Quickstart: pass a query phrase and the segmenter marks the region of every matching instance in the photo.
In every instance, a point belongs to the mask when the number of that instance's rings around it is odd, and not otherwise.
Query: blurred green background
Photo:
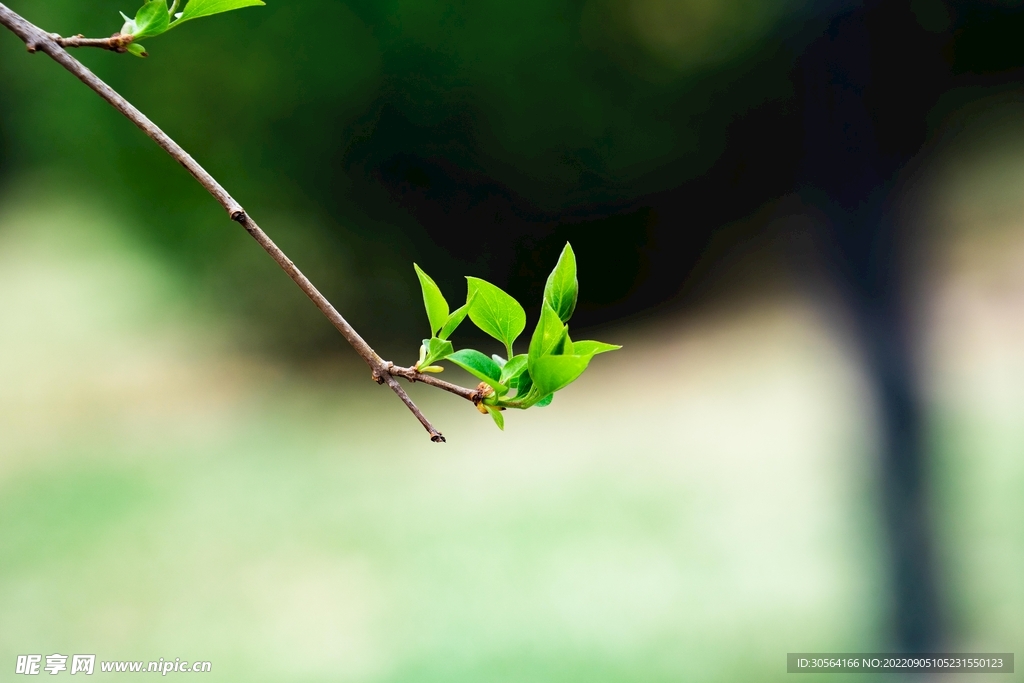
[[[708,170],[723,152],[729,125],[737,114],[793,92],[787,73],[793,54],[768,32],[786,18],[787,3],[678,3],[656,0],[639,4],[552,2],[519,3],[379,2],[281,2],[211,18],[152,40],[147,61],[81,49],[75,54],[159,124],[223,183],[350,320],[385,345],[398,333],[419,333],[419,301],[409,261],[417,260],[456,300],[468,273],[491,279],[531,305],[567,236],[586,263],[578,320],[597,325],[644,307],[627,301],[650,271],[649,215],[628,205],[636,196],[671,188]],[[28,59],[12,38],[1,43],[3,167],[10,178],[30,170],[52,174],[44,181],[76,186],[83,195],[104,197],[120,217],[145,223],[144,241],[186,275],[193,288],[266,350],[301,357],[335,352],[338,337],[253,245],[241,241],[201,188],[127,121],[111,116],[107,104],[44,59]],[[117,1],[57,2],[20,8],[35,22],[56,32],[106,36],[120,27]],[[687,31],[673,42],[655,35],[668,22]],[[675,294],[670,287],[644,295],[648,306]],[[572,230],[573,223],[610,215],[612,221]]]
[[[215,681],[768,681],[784,679],[787,651],[872,651],[886,645],[885,558],[876,492],[874,413],[842,312],[786,269],[768,218],[722,223],[724,236],[756,228],[770,237],[726,258],[697,302],[684,309],[642,307],[631,298],[645,276],[645,215],[640,211],[572,234],[581,256],[582,315],[597,337],[622,344],[547,408],[509,416],[504,434],[459,399],[413,386],[413,396],[450,439],[435,447],[389,392],[367,381],[367,372],[304,297],[173,161],[65,71],[5,33],[0,43],[0,667],[13,667],[16,654],[95,653],[99,660],[210,659]],[[417,259],[456,300],[464,273],[487,277],[535,300],[567,224],[702,175],[723,152],[730,118],[790,91],[781,36],[812,11],[803,3],[592,1],[583,3],[282,2],[201,21],[148,43],[149,60],[82,51],[79,57],[156,121],[224,184],[368,339],[396,361],[413,361],[425,324],[411,262]],[[942,575],[956,650],[1013,651],[1024,635],[1024,391],[1024,200],[1024,112],[1017,98],[978,93],[956,136],[938,146],[914,182],[929,233],[916,274]],[[118,3],[53,1],[12,7],[51,31],[106,35],[119,28]],[[452,169],[481,194],[455,200],[457,218],[425,220],[406,199],[438,190],[435,167]]]

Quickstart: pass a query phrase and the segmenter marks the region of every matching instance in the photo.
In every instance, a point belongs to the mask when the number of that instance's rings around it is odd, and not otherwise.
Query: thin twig
[[[444,390],[462,397],[476,404],[483,400],[483,395],[477,390],[472,390],[440,379],[433,375],[419,372],[414,368],[397,366],[389,362],[388,367],[389,374],[402,377],[412,382],[420,382]]]
[[[445,389],[476,403],[480,400],[476,392],[432,378],[427,378],[411,368],[400,368],[382,359],[244,210],[242,206],[204,169],[183,149],[135,107],[69,54],[62,45],[101,47],[95,40],[115,41],[116,36],[106,39],[62,38],[44,31],[0,3],[0,23],[23,40],[29,52],[43,52],[69,71],[119,111],[184,167],[224,208],[232,219],[242,225],[322,312],[370,367],[374,380],[391,388],[415,415],[435,442],[445,442],[444,437],[421,412],[391,373]]]
[[[91,47],[107,50],[119,53],[123,53],[127,51],[127,46],[133,42],[133,36],[117,33],[107,38],[86,38],[81,34],[69,37],[62,37],[58,34],[49,34],[49,37],[60,46],[66,48]]]

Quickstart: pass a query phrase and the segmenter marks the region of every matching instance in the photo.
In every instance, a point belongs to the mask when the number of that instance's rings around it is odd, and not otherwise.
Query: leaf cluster
[[[179,0],[173,0],[169,8],[166,0],[146,0],[133,19],[121,12],[121,15],[125,21],[120,31],[120,35],[132,37],[132,42],[125,47],[129,53],[143,58],[148,54],[138,40],[158,36],[188,21],[246,7],[264,5],[263,0],[187,0],[183,9],[178,12]]]
[[[531,336],[527,353],[514,354],[513,344],[526,328],[526,312],[517,300],[498,287],[480,278],[467,277],[467,302],[452,313],[437,284],[418,265],[413,264],[420,283],[432,337],[423,340],[416,368],[421,372],[441,372],[444,368],[435,363],[447,361],[465,370],[480,380],[485,397],[478,407],[482,412],[490,414],[499,428],[505,429],[502,411],[508,408],[526,409],[534,406],[542,407],[551,403],[554,393],[576,380],[586,370],[593,356],[622,347],[592,340],[574,341],[569,336],[568,322],[575,309],[578,298],[578,286],[576,260],[571,245],[567,243],[546,282],[540,318]],[[489,356],[475,349],[455,350],[449,337],[467,316],[479,329],[505,345],[505,357],[495,354]]]

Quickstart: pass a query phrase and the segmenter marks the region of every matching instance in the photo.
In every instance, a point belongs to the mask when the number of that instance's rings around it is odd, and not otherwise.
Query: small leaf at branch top
[[[507,393],[507,387],[501,386],[500,380],[501,370],[496,363],[481,352],[471,349],[463,349],[449,355],[446,359],[469,372],[476,377],[491,386],[499,394]]]
[[[136,28],[135,20],[131,18],[124,14],[124,12],[119,12],[124,21],[123,25],[119,32],[125,35],[134,35]]]
[[[454,351],[451,341],[443,340],[434,337],[432,338],[423,340],[423,346],[425,350],[424,358],[418,364],[421,368],[429,366],[438,361],[443,360]]]
[[[447,339],[463,321],[468,314],[470,303],[467,303],[462,306],[450,314],[447,319],[438,335],[442,339]]]
[[[545,407],[551,404],[553,399],[554,395],[553,393],[547,395],[535,404],[536,407]]]
[[[174,27],[189,20],[247,7],[266,5],[262,0],[190,0],[181,13],[179,18],[171,25]]]
[[[540,358],[530,364],[530,373],[537,392],[545,396],[563,388],[579,377],[588,366],[591,357],[574,355],[568,356],[553,356],[549,355]]]
[[[425,307],[431,330],[431,335],[436,335],[448,321],[449,315],[449,307],[437,284],[414,262],[414,268],[420,283]]]
[[[621,345],[608,344],[601,342],[589,340],[571,342],[573,345],[573,354],[583,356],[592,356],[603,353],[621,349]]]
[[[510,347],[514,341],[522,332],[526,324],[526,316],[523,307],[511,296],[496,286],[484,280],[473,277],[467,277],[470,299],[469,317],[481,330]]]
[[[134,20],[129,22],[130,26],[130,35],[136,38],[144,38],[157,36],[167,31],[169,27],[169,16],[166,0],[148,0],[138,11]]]
[[[542,306],[541,315],[531,339],[528,356],[528,360],[531,370],[536,359],[553,352],[561,341],[567,336],[566,326],[562,322],[555,311],[545,300]]]
[[[500,409],[494,406],[486,406],[487,410],[493,419],[496,425],[503,431],[504,429],[504,418]]]
[[[128,45],[126,49],[129,53],[138,57],[144,58],[148,56],[148,54],[142,45],[134,42]]]
[[[578,288],[576,262],[574,253],[569,243],[566,244],[555,266],[548,278],[544,290],[544,300],[555,310],[563,324],[569,320],[576,306],[578,295]]]

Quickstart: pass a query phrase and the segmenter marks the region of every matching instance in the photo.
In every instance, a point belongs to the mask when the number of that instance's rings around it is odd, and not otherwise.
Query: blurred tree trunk
[[[879,481],[889,551],[892,645],[902,651],[934,651],[943,645],[946,637],[929,505],[923,405],[913,362],[913,339],[905,312],[906,261],[900,223],[893,216],[893,205],[898,198],[897,175],[923,147],[927,135],[926,116],[945,86],[950,71],[942,56],[942,36],[924,28],[908,2],[872,2],[833,18],[826,31],[807,49],[799,64],[797,78],[801,91],[804,138],[801,194],[827,218],[821,235],[824,254],[851,310],[856,325],[865,366],[879,410],[881,442]]]

